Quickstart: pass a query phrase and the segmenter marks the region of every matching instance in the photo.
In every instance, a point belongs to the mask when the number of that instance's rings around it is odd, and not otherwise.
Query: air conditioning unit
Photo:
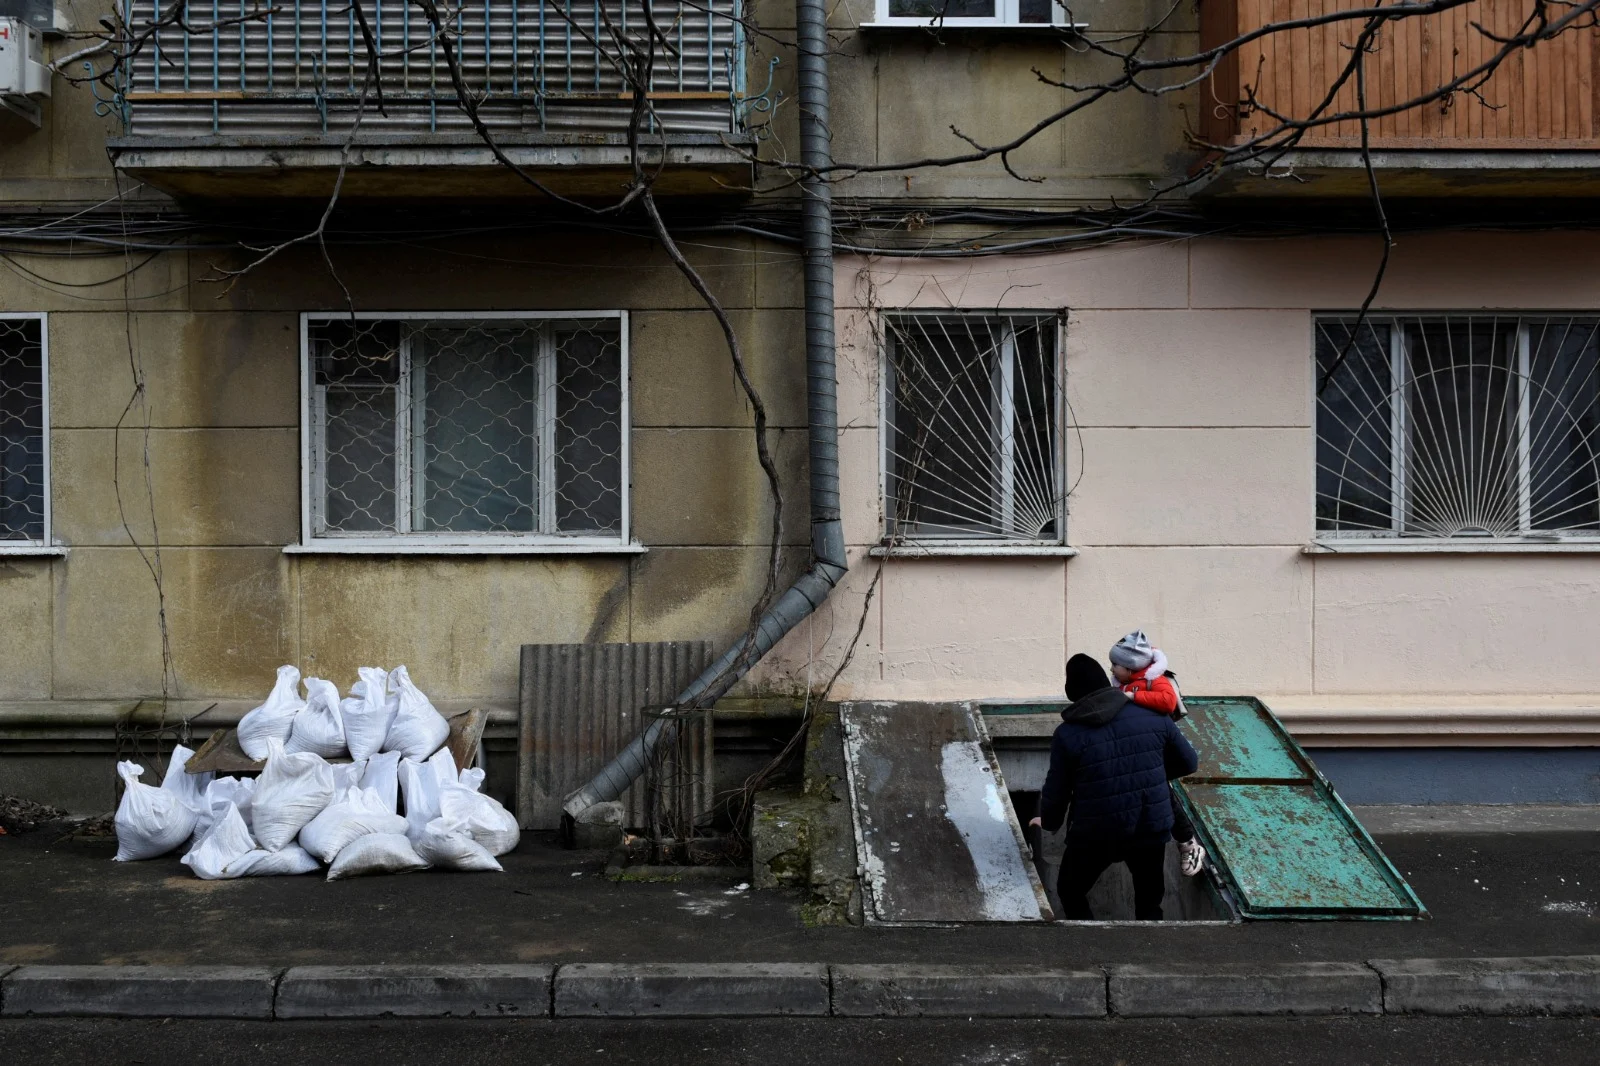
[[[50,95],[51,73],[43,61],[43,36],[39,30],[17,18],[3,17],[0,21],[0,106],[38,126],[41,120],[39,100]]]

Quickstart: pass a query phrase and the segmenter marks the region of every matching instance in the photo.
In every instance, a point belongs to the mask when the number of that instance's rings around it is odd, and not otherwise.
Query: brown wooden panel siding
[[[1555,145],[1593,147],[1600,142],[1600,30],[1586,26],[1510,54],[1475,95],[1463,92],[1371,120],[1369,134],[1374,148],[1532,148]],[[1210,79],[1200,125],[1201,134],[1209,143],[1244,142],[1279,125],[1267,110],[1301,120],[1312,116],[1349,63],[1363,24],[1354,20],[1272,34],[1250,43],[1220,63]],[[1365,63],[1368,107],[1392,107],[1433,91],[1490,59],[1501,46],[1480,33],[1474,22],[1501,37],[1519,32],[1533,9],[1533,0],[1479,0],[1435,15],[1403,19],[1383,26]],[[1370,0],[1202,0],[1200,24],[1203,47],[1211,47],[1269,23],[1370,6]],[[1358,146],[1360,122],[1349,119],[1312,128],[1299,142],[1304,148]],[[1338,90],[1325,116],[1356,110],[1358,95],[1353,74]],[[1253,93],[1260,109],[1248,106]]]

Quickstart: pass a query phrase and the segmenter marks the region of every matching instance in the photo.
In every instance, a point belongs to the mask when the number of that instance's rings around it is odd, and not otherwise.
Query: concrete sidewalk
[[[633,962],[694,963],[954,964],[1069,969],[1119,964],[1202,964],[1581,955],[1600,953],[1600,835],[1590,832],[1393,834],[1378,839],[1434,916],[1422,921],[1259,922],[1240,925],[1123,925],[971,926],[951,928],[808,928],[801,920],[797,895],[739,890],[734,883],[618,884],[603,878],[603,853],[566,851],[531,835],[504,863],[507,874],[425,873],[327,883],[316,877],[198,881],[173,857],[132,864],[112,863],[112,841],[79,842],[46,831],[0,839],[0,898],[6,901],[0,964],[316,965]]]

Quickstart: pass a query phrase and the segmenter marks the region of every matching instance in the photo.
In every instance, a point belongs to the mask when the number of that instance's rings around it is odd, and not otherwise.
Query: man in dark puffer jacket
[[[1199,764],[1196,753],[1170,717],[1134,704],[1114,685],[1096,660],[1080,653],[1067,663],[1067,694],[1071,701],[1053,735],[1050,767],[1041,796],[1040,817],[1032,820],[1050,832],[1058,830],[1070,811],[1066,849],[1058,880],[1058,893],[1068,920],[1093,919],[1085,896],[1108,866],[1119,861],[1128,865],[1134,884],[1136,918],[1161,921],[1165,853],[1174,819],[1168,781],[1193,773]]]

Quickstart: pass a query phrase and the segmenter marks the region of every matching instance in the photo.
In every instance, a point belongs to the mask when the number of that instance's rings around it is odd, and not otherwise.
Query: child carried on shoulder
[[[1110,651],[1113,678],[1132,701],[1150,710],[1179,719],[1186,715],[1176,676],[1168,667],[1167,657],[1160,649],[1154,648],[1142,630],[1135,630],[1118,641]],[[1180,804],[1174,790],[1171,799],[1174,817],[1172,835],[1179,848],[1182,873],[1186,876],[1196,876],[1203,867],[1205,851],[1196,838],[1193,824]]]

